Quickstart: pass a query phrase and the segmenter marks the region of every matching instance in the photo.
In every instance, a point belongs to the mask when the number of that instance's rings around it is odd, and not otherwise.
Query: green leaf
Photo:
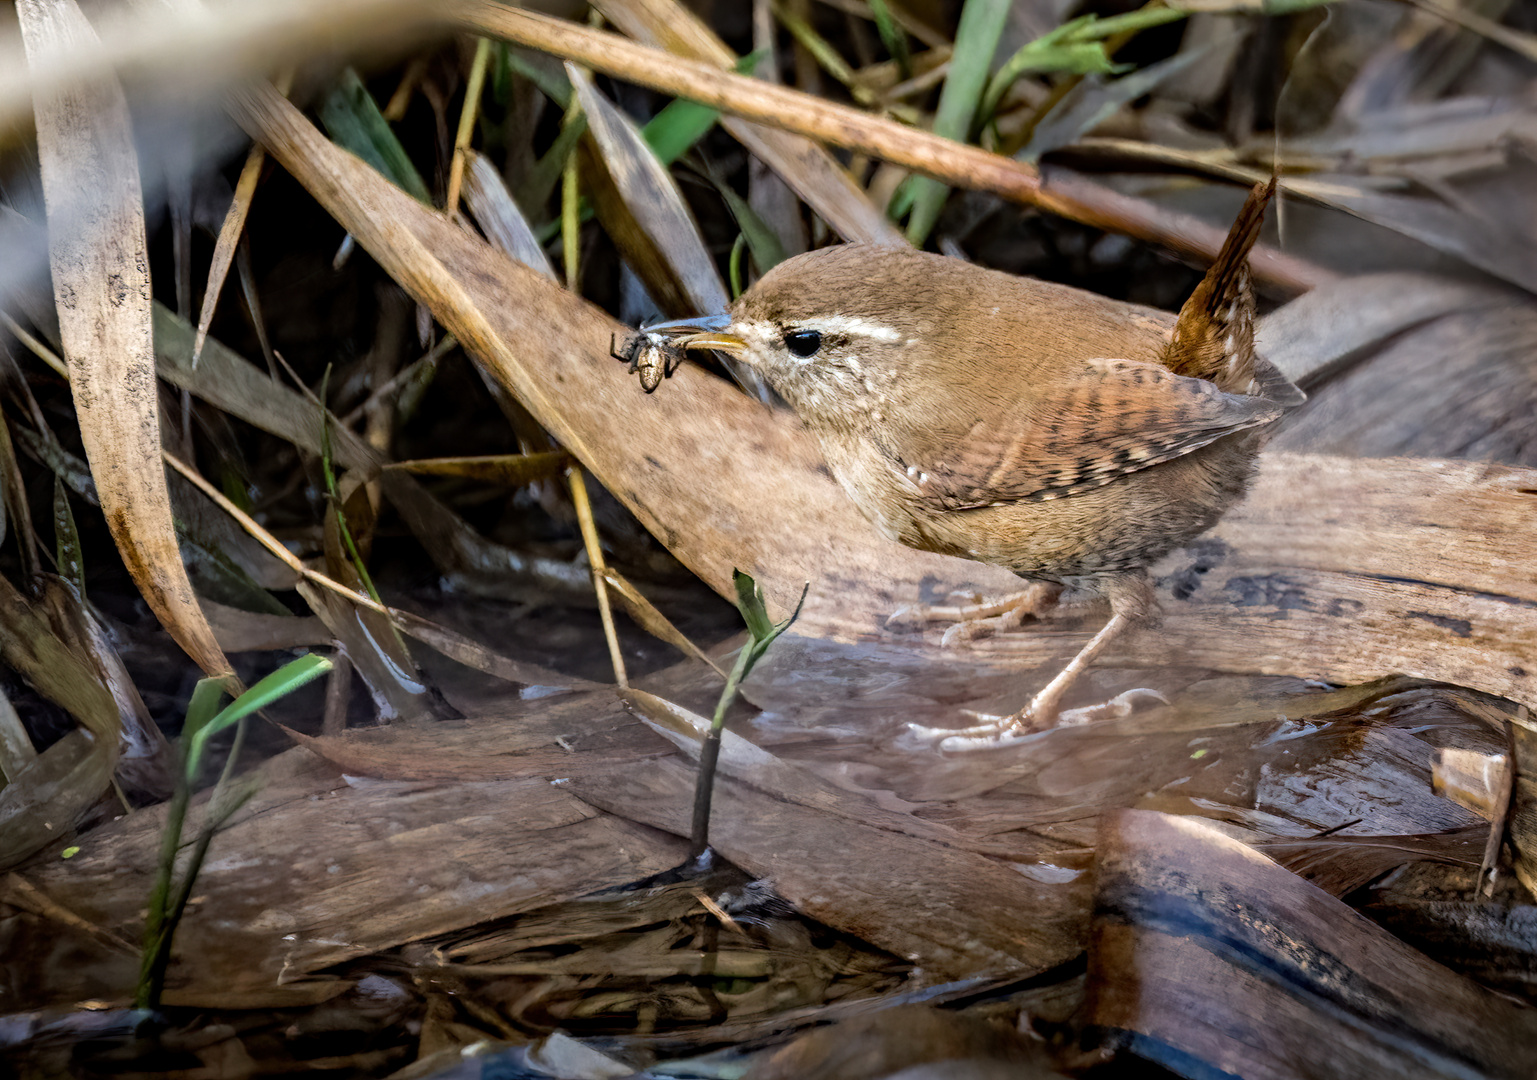
[[[181,742],[183,749],[183,770],[187,786],[193,784],[200,769],[206,741],[198,738],[199,733],[206,728],[215,716],[224,693],[222,680],[214,678],[204,678],[197,683],[189,703],[183,727]]]
[[[558,63],[546,67],[528,58],[521,50],[512,49],[508,51],[507,61],[509,69],[530,82],[563,110],[569,108],[573,88]]]
[[[350,67],[344,70],[337,84],[321,103],[318,115],[334,142],[361,158],[398,186],[425,204],[431,205],[431,196],[428,188],[357,73]]]
[[[1131,12],[1103,19],[1091,14],[1074,19],[1022,47],[1002,65],[989,84],[979,109],[979,120],[984,124],[990,120],[1003,96],[1014,82],[1025,75],[1060,72],[1078,75],[1119,73],[1130,69],[1130,65],[1117,65],[1111,59],[1104,44],[1107,39],[1184,19],[1189,12],[1162,6],[1147,6]]]
[[[739,232],[733,244],[729,261],[729,281],[732,299],[734,300],[740,297],[745,288],[743,269],[743,255],[747,247],[745,234]]]
[[[192,734],[187,744],[186,758],[189,766],[200,759],[209,739],[242,719],[267,706],[330,670],[333,665],[329,658],[311,654],[292,661],[262,679],[206,723],[199,726]],[[189,782],[195,773],[189,768],[187,775]]]
[[[787,257],[779,237],[746,200],[739,195],[728,185],[710,176],[740,228],[760,274],[765,273]]]
[[[745,621],[751,638],[755,642],[773,636],[773,624],[767,613],[764,594],[753,577],[733,568],[733,582],[737,595],[737,605]]]
[[[690,150],[712,129],[719,119],[719,111],[704,105],[682,99],[676,99],[660,110],[642,129],[641,134],[656,156],[665,165],[670,166]],[[738,74],[752,74],[758,64],[767,54],[767,50],[760,50],[742,57],[734,67]]]
[[[912,74],[911,61],[906,33],[896,22],[885,0],[869,0],[869,5],[880,37],[888,52],[895,61],[904,80],[911,78]]]
[[[1010,0],[966,0],[959,22],[949,73],[942,90],[933,128],[935,134],[959,141],[965,141],[970,132],[1010,5]],[[938,181],[924,177],[915,182],[914,203],[907,230],[908,240],[921,248],[938,219],[949,189]]]
[[[737,682],[746,678],[757,661],[774,641],[798,618],[809,589],[809,583],[804,587],[797,606],[790,616],[781,623],[774,624],[768,615],[763,592],[754,579],[738,570],[733,570],[733,580],[738,598],[738,606],[747,625],[750,637],[732,677]]]

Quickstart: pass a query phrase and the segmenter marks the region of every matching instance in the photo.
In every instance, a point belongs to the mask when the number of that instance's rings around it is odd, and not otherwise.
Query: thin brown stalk
[[[600,615],[614,670],[616,683],[621,690],[628,689],[627,675],[615,628],[605,574],[606,569],[592,513],[583,470],[574,464],[567,471],[573,504],[589,559]]]

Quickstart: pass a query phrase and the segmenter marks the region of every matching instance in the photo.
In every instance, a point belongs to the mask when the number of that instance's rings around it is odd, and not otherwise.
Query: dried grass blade
[[[695,220],[671,176],[653,154],[632,122],[594,89],[590,76],[569,63],[566,70],[588,122],[588,129],[627,214],[606,220],[605,227],[668,315],[723,311],[729,298]],[[598,210],[602,214],[607,201],[598,199]]]
[[[36,99],[36,115],[45,200],[48,208],[50,258],[62,338],[83,441],[109,528],[139,589],[164,627],[210,676],[230,676],[231,669],[197,603],[178,550],[164,473],[158,462],[160,440],[147,247],[137,159],[122,91],[113,81],[84,85]],[[72,0],[25,0],[17,9],[30,62],[45,65],[77,47],[97,44],[96,34]]]
[[[509,256],[557,281],[556,274],[526,217],[516,203],[496,167],[486,157],[468,148],[465,152],[467,163],[464,180],[464,198],[470,211],[489,241]]]
[[[570,455],[561,450],[536,453],[477,457],[451,457],[402,461],[389,464],[385,468],[426,475],[454,476],[514,487],[519,487],[558,476],[571,461]]]
[[[611,567],[604,567],[603,577],[612,590],[611,596],[616,597],[635,621],[647,632],[679,649],[683,653],[707,664],[724,679],[727,673],[684,634],[624,577]]]
[[[216,241],[192,354],[192,365],[195,369],[203,350],[220,295],[233,261],[265,159],[265,150],[257,144],[252,146],[235,188],[234,195]]]

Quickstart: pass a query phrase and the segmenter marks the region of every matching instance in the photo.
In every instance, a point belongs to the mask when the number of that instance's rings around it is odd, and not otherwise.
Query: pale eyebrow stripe
[[[828,333],[863,337],[879,341],[893,343],[905,341],[903,334],[893,327],[877,321],[856,316],[833,315],[790,324],[791,329],[815,330]]]

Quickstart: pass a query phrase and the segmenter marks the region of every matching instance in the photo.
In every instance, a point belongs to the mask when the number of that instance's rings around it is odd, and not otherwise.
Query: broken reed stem
[[[591,574],[605,636],[610,653],[617,685],[621,689],[628,689],[627,674],[617,638],[605,575],[605,566],[593,517],[584,472],[580,467],[573,465],[566,470],[573,504],[589,559]]]
[[[850,107],[636,43],[619,35],[483,0],[471,0],[455,10],[457,19],[469,29],[554,54],[628,82],[704,104],[736,116],[892,162],[957,187],[986,191],[1090,226],[1155,242],[1183,255],[1212,262],[1226,237],[1226,229],[1123,195],[1078,177],[1054,177],[1049,187],[1035,167]],[[1337,276],[1272,248],[1255,247],[1250,263],[1258,279],[1289,294],[1304,292]]]

